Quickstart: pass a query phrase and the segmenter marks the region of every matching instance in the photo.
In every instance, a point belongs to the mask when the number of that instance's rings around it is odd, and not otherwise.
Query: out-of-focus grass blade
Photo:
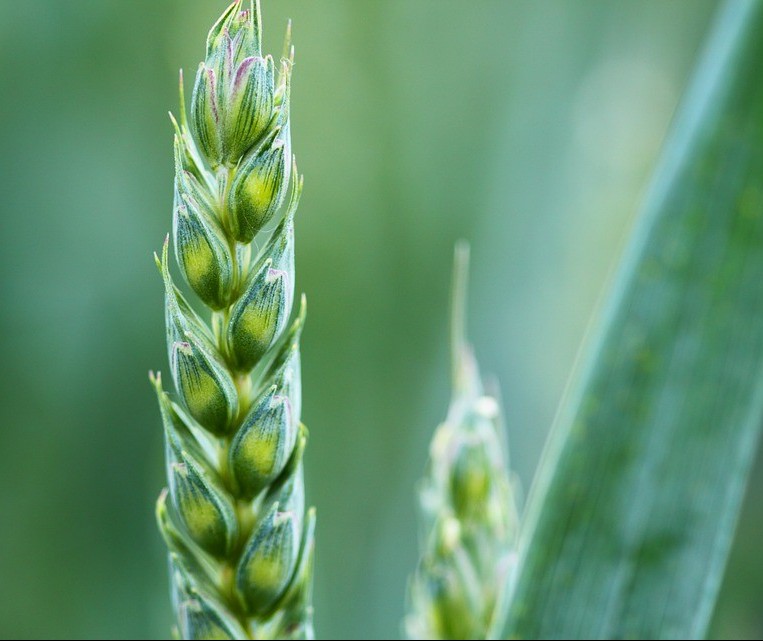
[[[520,554],[520,568],[510,607],[507,635],[522,638],[696,638],[704,634],[717,594],[763,414],[763,1],[730,2],[722,11],[675,126],[594,341],[558,417],[529,502]]]

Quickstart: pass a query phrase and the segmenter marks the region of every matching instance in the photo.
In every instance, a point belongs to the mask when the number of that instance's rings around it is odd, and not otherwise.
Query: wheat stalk
[[[505,598],[515,561],[514,545],[517,532],[517,513],[509,474],[505,431],[497,398],[485,391],[472,351],[465,338],[466,285],[468,269],[468,246],[461,242],[456,248],[451,322],[453,394],[446,419],[437,429],[431,443],[427,470],[420,489],[420,503],[425,527],[419,564],[409,583],[406,631],[410,639],[491,639],[501,628],[505,614]]]
[[[288,29],[284,56],[278,64],[261,52],[260,2],[250,2],[247,8],[238,0],[226,10],[208,34],[205,60],[198,69],[188,118],[186,114],[181,73],[179,120],[174,120],[175,180],[172,242],[177,263],[189,287],[209,310],[211,322],[207,325],[176,286],[170,273],[167,240],[157,261],[165,286],[167,341],[176,402],[163,389],[160,375],[150,375],[158,396],[165,432],[168,484],[157,504],[158,523],[169,549],[172,601],[177,619],[177,633],[184,638],[313,638],[311,599],[314,511],[305,512],[302,458],[308,433],[300,422],[301,402],[299,340],[305,317],[304,296],[297,317],[287,329],[294,296],[294,216],[303,186],[291,153],[289,95],[293,53]],[[254,259],[251,245],[288,200],[286,211]]]

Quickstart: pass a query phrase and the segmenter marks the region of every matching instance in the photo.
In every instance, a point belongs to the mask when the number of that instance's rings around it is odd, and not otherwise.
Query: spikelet
[[[515,562],[517,515],[509,473],[505,432],[497,399],[485,391],[472,351],[464,336],[465,295],[468,264],[468,246],[460,243],[456,249],[452,311],[453,395],[446,419],[436,430],[431,444],[427,470],[420,489],[420,502],[423,518],[422,554],[417,568],[409,583],[405,632],[410,639],[489,639],[500,630],[504,616],[505,597]]]
[[[185,110],[182,75],[180,81],[180,118],[173,118],[175,169],[172,243],[180,274],[207,312],[198,314],[170,275],[168,238],[157,261],[164,282],[168,353],[175,394],[173,398],[164,390],[160,374],[150,375],[159,401],[165,437],[168,486],[157,503],[157,521],[169,549],[171,594],[177,622],[176,635],[191,639],[313,639],[311,599],[315,512],[305,509],[302,459],[308,432],[300,421],[301,401],[299,342],[305,318],[305,299],[291,322],[294,293],[294,218],[303,187],[291,152],[289,98],[293,53],[288,30],[284,58],[277,63],[261,50],[260,2],[237,0],[226,10],[209,32],[205,57],[197,74],[188,118]],[[276,227],[255,257],[252,244],[271,221]]]

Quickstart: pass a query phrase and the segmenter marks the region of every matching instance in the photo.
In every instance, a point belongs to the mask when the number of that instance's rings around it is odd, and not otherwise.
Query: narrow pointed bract
[[[314,507],[307,511],[301,549],[301,555],[296,567],[289,591],[284,596],[280,606],[283,612],[283,619],[281,623],[282,638],[290,640],[314,639],[314,631],[312,625],[312,580],[314,557],[314,535],[316,516]]]
[[[190,290],[186,296],[176,284],[169,266],[169,238],[156,261],[164,283],[166,331],[170,371],[175,389],[173,397],[163,390],[160,376],[152,374],[164,426],[168,488],[161,493],[156,510],[158,525],[169,550],[171,593],[178,637],[193,639],[312,639],[312,581],[315,511],[305,510],[303,460],[308,431],[301,423],[301,389],[299,343],[305,316],[304,295],[298,312],[291,322],[295,283],[294,254],[294,219],[302,187],[291,151],[288,101],[293,49],[281,63],[277,79],[273,57],[262,54],[259,4],[236,0],[209,31],[205,57],[196,76],[190,110],[186,116],[181,78],[179,119],[173,117],[175,162],[172,241],[178,268]],[[254,253],[251,241],[273,220],[275,229]],[[206,307],[206,314],[197,313],[195,301]]]

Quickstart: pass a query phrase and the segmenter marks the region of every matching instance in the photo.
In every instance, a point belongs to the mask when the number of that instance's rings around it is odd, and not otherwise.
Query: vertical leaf
[[[729,3],[721,13],[655,177],[596,336],[560,412],[530,500],[520,550],[520,568],[511,603],[507,635],[520,638],[695,638],[704,635],[718,590],[763,414],[763,3],[745,0]]]

